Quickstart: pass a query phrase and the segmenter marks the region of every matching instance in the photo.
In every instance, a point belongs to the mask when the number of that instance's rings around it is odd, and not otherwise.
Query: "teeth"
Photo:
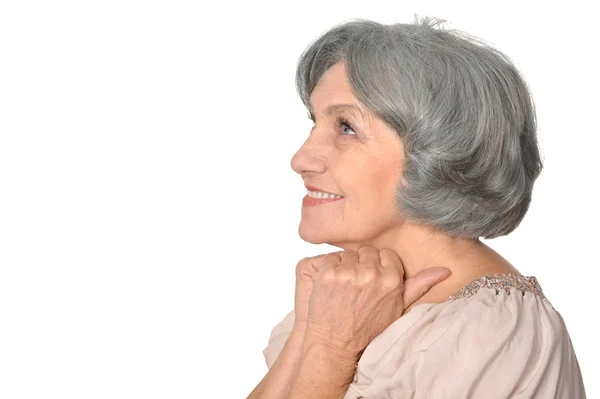
[[[307,192],[308,196],[313,198],[320,199],[331,199],[342,198],[341,196],[334,194],[328,193],[308,190]]]

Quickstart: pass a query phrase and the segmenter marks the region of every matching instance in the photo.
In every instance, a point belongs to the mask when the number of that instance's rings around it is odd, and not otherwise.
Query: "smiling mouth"
[[[319,191],[313,191],[309,189],[307,190],[307,194],[310,198],[319,199],[339,199],[343,198],[342,196],[335,194]]]
[[[322,189],[321,188],[309,185],[305,185],[305,186],[307,190],[307,195],[313,198],[321,199],[336,198],[341,198],[344,197],[335,193],[327,192]]]
[[[322,193],[327,195],[327,197],[324,196],[320,197],[311,196],[311,190],[303,199],[302,204],[303,207],[312,207],[342,200],[344,197],[338,195],[327,193]],[[322,195],[318,193],[314,195]]]

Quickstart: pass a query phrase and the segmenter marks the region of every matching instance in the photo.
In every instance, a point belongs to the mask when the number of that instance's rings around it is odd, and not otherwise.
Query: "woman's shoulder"
[[[362,356],[384,357],[384,351],[391,350],[401,353],[402,360],[409,358],[416,353],[422,353],[429,350],[437,350],[455,342],[468,354],[475,350],[480,352],[492,345],[506,345],[511,341],[535,334],[544,334],[547,339],[561,339],[565,332],[564,321],[545,296],[541,287],[535,277],[497,273],[476,278],[449,296],[445,301],[438,303],[420,303],[393,323],[381,334],[372,341],[371,346],[377,349],[377,354],[368,347]],[[465,340],[469,337],[473,339],[466,345]]]
[[[499,398],[504,397],[555,397],[555,392],[561,392],[572,398],[585,398],[579,367],[564,320],[545,296],[540,285],[535,277],[506,274],[495,274],[478,278],[457,291],[444,303],[421,303],[391,325],[366,348],[359,362],[352,389],[365,397],[379,397],[380,392],[391,392],[393,397],[461,397],[467,389],[473,397]]]
[[[470,333],[477,338],[465,348],[471,351],[475,349],[483,351],[483,346],[502,345],[509,345],[519,340],[531,340],[533,344],[542,342],[541,336],[548,341],[559,342],[569,337],[566,326],[560,314],[545,295],[536,277],[501,273],[496,273],[476,278],[449,296],[447,300],[428,309],[424,307],[421,316],[414,327],[414,334],[421,328],[425,336],[433,336],[436,341],[443,335],[444,339],[459,340]]]

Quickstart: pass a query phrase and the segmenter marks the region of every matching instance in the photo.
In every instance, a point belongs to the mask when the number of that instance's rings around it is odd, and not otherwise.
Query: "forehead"
[[[336,63],[323,73],[311,94],[311,103],[318,103],[321,98],[325,97],[338,96],[347,99],[353,99],[354,96],[346,77],[345,68],[344,63]]]
[[[357,114],[364,117],[368,112],[360,103],[353,93],[350,85],[347,80],[344,64],[340,62],[335,64],[331,67],[321,76],[310,97],[309,110],[312,114],[315,110],[327,115],[334,112],[345,111]]]

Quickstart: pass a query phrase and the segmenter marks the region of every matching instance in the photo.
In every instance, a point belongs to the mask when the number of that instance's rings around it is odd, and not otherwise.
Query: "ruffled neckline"
[[[474,295],[482,288],[495,289],[497,295],[503,289],[509,296],[511,292],[511,288],[514,288],[524,295],[527,291],[542,298],[546,298],[536,277],[532,276],[524,276],[511,273],[496,273],[477,278],[448,297],[447,301],[453,301],[462,298],[467,298]]]

